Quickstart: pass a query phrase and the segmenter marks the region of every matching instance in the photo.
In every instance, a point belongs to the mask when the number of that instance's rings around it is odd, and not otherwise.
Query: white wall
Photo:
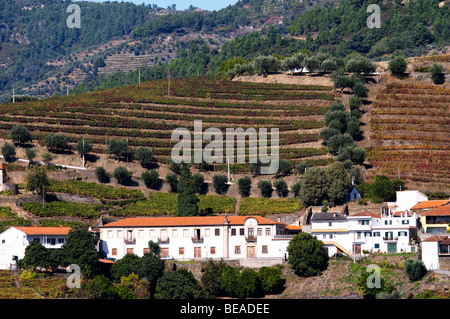
[[[429,242],[426,241],[422,242],[422,260],[428,270],[440,269],[439,268],[439,246],[437,241],[435,241]]]

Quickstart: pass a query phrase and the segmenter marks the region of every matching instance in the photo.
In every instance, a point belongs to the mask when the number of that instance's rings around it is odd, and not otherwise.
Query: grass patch
[[[275,214],[292,213],[302,208],[302,206],[297,199],[293,198],[244,198],[241,203],[239,208],[238,215],[260,215],[264,216],[267,214]]]

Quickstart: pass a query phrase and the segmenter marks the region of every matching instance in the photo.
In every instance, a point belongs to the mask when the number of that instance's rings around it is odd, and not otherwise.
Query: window
[[[213,254],[211,255],[216,254],[216,247],[210,247],[210,254]]]
[[[58,238],[58,243],[64,243],[65,242],[64,238]]]
[[[405,236],[407,236],[407,232],[405,231],[399,231],[398,233],[398,237]]]
[[[177,229],[173,229],[172,232],[172,237],[175,237],[175,239],[178,235],[178,230]]]
[[[235,254],[241,254],[241,251],[240,246],[235,246],[235,251],[234,249]]]
[[[268,252],[268,246],[267,245],[263,245],[262,248],[262,252],[263,254],[267,254]]]
[[[144,255],[148,253],[149,252],[149,248],[143,248],[143,253]]]
[[[244,236],[244,233],[245,229],[244,228],[240,228],[239,231],[240,236]]]
[[[126,251],[127,254],[133,254],[134,253],[134,249],[132,248],[127,248]]]
[[[150,238],[154,238],[155,236],[155,230],[150,230]]]
[[[332,222],[328,222],[328,226],[331,227],[332,227]]]
[[[183,229],[183,237],[189,237],[189,230],[187,229]]]
[[[107,238],[111,239],[112,237],[113,239],[113,234],[112,230],[108,230],[107,233]]]
[[[233,228],[231,230],[231,236],[235,236],[236,234],[236,230],[237,229]]]
[[[361,239],[361,232],[357,232],[357,239]]]
[[[380,245],[379,247],[379,244],[374,244],[374,248],[379,249]]]
[[[402,220],[402,224],[404,225],[409,224],[409,220]]]
[[[122,238],[123,235],[122,230],[117,230],[117,238]]]
[[[140,238],[144,238],[144,230],[139,230],[138,233],[138,237]]]
[[[209,228],[205,229],[205,235],[206,237],[210,237],[210,235],[211,233]]]
[[[184,255],[184,247],[179,247],[179,255]]]
[[[369,220],[361,220],[361,225],[369,225]]]
[[[112,256],[117,256],[117,248],[112,248],[111,253]]]
[[[329,239],[333,239],[333,234],[329,234]]]
[[[2,244],[5,244],[5,239],[3,239],[2,242]]]
[[[384,224],[387,225],[392,225],[392,220],[385,220]]]
[[[262,236],[262,228],[257,228],[257,236]]]
[[[385,239],[392,239],[393,237],[393,232],[385,232]]]
[[[380,232],[373,232],[373,237],[380,237]]]
[[[220,236],[220,228],[215,228],[215,236]]]
[[[271,234],[271,228],[266,228],[265,230],[265,234],[268,236],[272,235]]]
[[[367,237],[371,237],[372,235],[372,233],[370,232],[364,232],[364,236]]]

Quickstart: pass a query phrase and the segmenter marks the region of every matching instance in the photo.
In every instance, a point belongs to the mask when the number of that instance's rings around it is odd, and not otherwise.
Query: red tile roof
[[[410,209],[413,209],[411,210],[418,209],[424,209],[438,207],[444,205],[446,205],[450,203],[450,200],[446,199],[448,200],[429,200],[420,202]]]
[[[435,209],[424,212],[420,215],[425,216],[450,216],[450,206],[442,206],[435,208]]]
[[[350,215],[349,217],[357,216],[358,217],[371,217],[380,218],[380,214],[376,214],[376,213],[368,211],[364,212],[360,212],[355,214]]]
[[[149,217],[127,218],[106,224],[102,227],[146,227],[169,226],[196,226],[219,225],[223,225],[225,216],[195,216],[193,217]],[[259,216],[227,216],[230,225],[243,225],[246,219],[251,217],[256,219],[259,225],[271,225],[276,224],[281,225],[285,225],[285,224]]]
[[[69,227],[14,227],[17,229],[21,231],[22,231],[28,235],[68,235],[69,232],[71,228]]]
[[[434,242],[438,241],[437,242],[445,240],[448,237],[444,235],[434,235],[436,236],[431,236],[426,239],[423,240],[423,242]]]

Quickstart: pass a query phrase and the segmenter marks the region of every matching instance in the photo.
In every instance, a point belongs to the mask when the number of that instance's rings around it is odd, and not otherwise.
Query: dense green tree
[[[276,294],[280,292],[283,288],[285,280],[281,277],[282,273],[281,269],[279,268],[263,266],[258,271],[258,275],[261,286],[261,290],[266,294]]]
[[[213,259],[209,259],[206,263],[202,268],[202,273],[201,282],[204,294],[206,299],[213,299],[218,297],[222,295],[221,280],[222,274],[224,270],[227,266],[222,260],[217,262],[212,260]]]
[[[166,176],[166,182],[169,184],[170,188],[170,192],[175,193],[179,192],[178,191],[178,184],[179,182],[178,177],[176,173],[168,173]]]
[[[292,170],[292,165],[290,161],[285,159],[280,159],[279,162],[279,166],[277,174],[279,176],[285,176],[290,175],[290,174]]]
[[[111,154],[115,156],[118,162],[121,158],[125,158],[129,153],[129,151],[128,142],[125,140],[115,139],[111,139],[108,143],[107,148],[106,150],[107,154]]]
[[[122,166],[120,166],[116,168],[113,173],[113,177],[116,179],[118,184],[120,184],[124,185],[130,182],[132,178],[132,172]]]
[[[251,185],[252,183],[250,177],[246,176],[242,177],[243,178],[238,179],[238,190],[239,194],[243,197],[249,197],[251,192]]]
[[[306,171],[302,178],[302,183],[301,188],[299,194],[299,198],[305,206],[317,206],[321,204],[323,200],[327,198],[327,194],[329,185],[324,169],[317,167],[312,167]]]
[[[134,254],[126,254],[124,257],[116,261],[111,267],[111,275],[115,282],[120,282],[121,277],[126,277],[133,273],[133,268],[134,270],[135,265],[140,259],[141,258]]]
[[[65,243],[62,247],[63,259],[64,261],[63,266],[67,266],[71,264],[76,264],[80,266],[82,274],[91,279],[99,270],[99,256],[96,248],[97,242],[97,238],[89,231],[81,229],[72,229],[69,233]]]
[[[177,216],[199,216],[199,209],[198,204],[199,200],[196,194],[192,176],[190,169],[188,165],[183,165],[183,166],[178,184],[178,207]]]
[[[193,176],[193,182],[196,194],[206,194],[208,189],[208,184],[205,182],[204,175],[199,173],[195,173]]]
[[[95,175],[97,179],[100,183],[108,183],[110,180],[109,174],[106,171],[102,166],[97,166],[95,170]]]
[[[197,287],[197,283],[194,277],[190,278],[183,273],[184,269],[179,270],[166,272],[158,279],[155,297],[159,299],[194,299]]]
[[[68,144],[67,137],[62,134],[58,134],[52,133],[48,135],[44,138],[44,143],[49,151],[52,152],[59,151],[63,151],[67,149],[68,148]]]
[[[260,180],[257,186],[261,193],[261,196],[265,197],[269,197],[268,198],[272,196],[273,190],[272,184],[270,180]]]
[[[432,80],[434,84],[441,84],[445,83],[445,73],[443,72],[443,68],[442,64],[433,63],[433,64],[430,68],[430,73]]]
[[[147,168],[152,164],[154,160],[154,156],[152,151],[150,148],[141,146],[137,150],[136,148],[135,155],[136,159],[137,159],[142,167]]]
[[[228,180],[227,176],[224,174],[217,174],[213,176],[213,186],[216,192],[217,193],[221,195],[226,193],[228,189],[229,185],[227,184]]]
[[[25,255],[21,262],[26,269],[31,269],[34,271],[38,268],[48,268],[49,264],[50,253],[48,249],[43,246],[39,241],[31,241],[29,245],[25,249]]]
[[[36,156],[36,151],[34,149],[28,148],[25,151],[26,158],[27,158],[29,162],[29,165],[32,164],[33,160],[35,159],[37,155]]]
[[[14,125],[11,130],[9,134],[10,139],[12,139],[13,143],[21,145],[32,142],[32,138],[30,132],[24,126],[18,125]]]
[[[80,140],[76,145],[76,149],[80,156],[85,156],[87,155],[93,151],[93,145],[87,141],[83,139],[84,140]]]
[[[92,280],[82,283],[82,288],[86,295],[87,299],[118,299],[119,297],[117,289],[113,284],[110,279],[103,275],[99,275]]]
[[[427,270],[424,264],[421,260],[415,260],[410,258],[405,261],[405,271],[408,277],[411,281],[417,281],[423,278],[427,272]]]
[[[42,195],[45,190],[49,185],[49,180],[47,175],[47,171],[45,167],[37,166],[36,166],[32,168],[30,172],[26,178],[26,189],[29,191],[36,192],[34,193]]]
[[[276,192],[279,197],[285,197],[288,195],[289,191],[287,184],[283,179],[278,179],[274,182],[273,186],[275,187]]]
[[[11,161],[16,155],[16,151],[14,145],[9,143],[6,143],[2,146],[1,151],[1,152],[4,158],[7,162]]]
[[[159,178],[159,174],[157,170],[154,169],[150,171],[146,170],[141,175],[142,180],[143,180],[146,187],[153,189],[158,190],[161,188],[162,184],[162,179]]]
[[[388,66],[390,71],[393,76],[400,77],[404,76],[407,67],[407,63],[404,57],[402,56],[397,55],[392,58],[389,62]]]
[[[288,264],[298,276],[307,277],[320,275],[322,271],[326,270],[328,265],[328,256],[326,253],[323,243],[309,233],[302,232],[294,236],[289,243],[287,248],[288,254]]]
[[[146,278],[150,285],[150,291],[153,296],[155,292],[158,279],[162,276],[164,272],[165,266],[164,260],[161,260],[160,257],[153,254],[144,254],[139,261],[133,264],[133,272],[141,278]]]

